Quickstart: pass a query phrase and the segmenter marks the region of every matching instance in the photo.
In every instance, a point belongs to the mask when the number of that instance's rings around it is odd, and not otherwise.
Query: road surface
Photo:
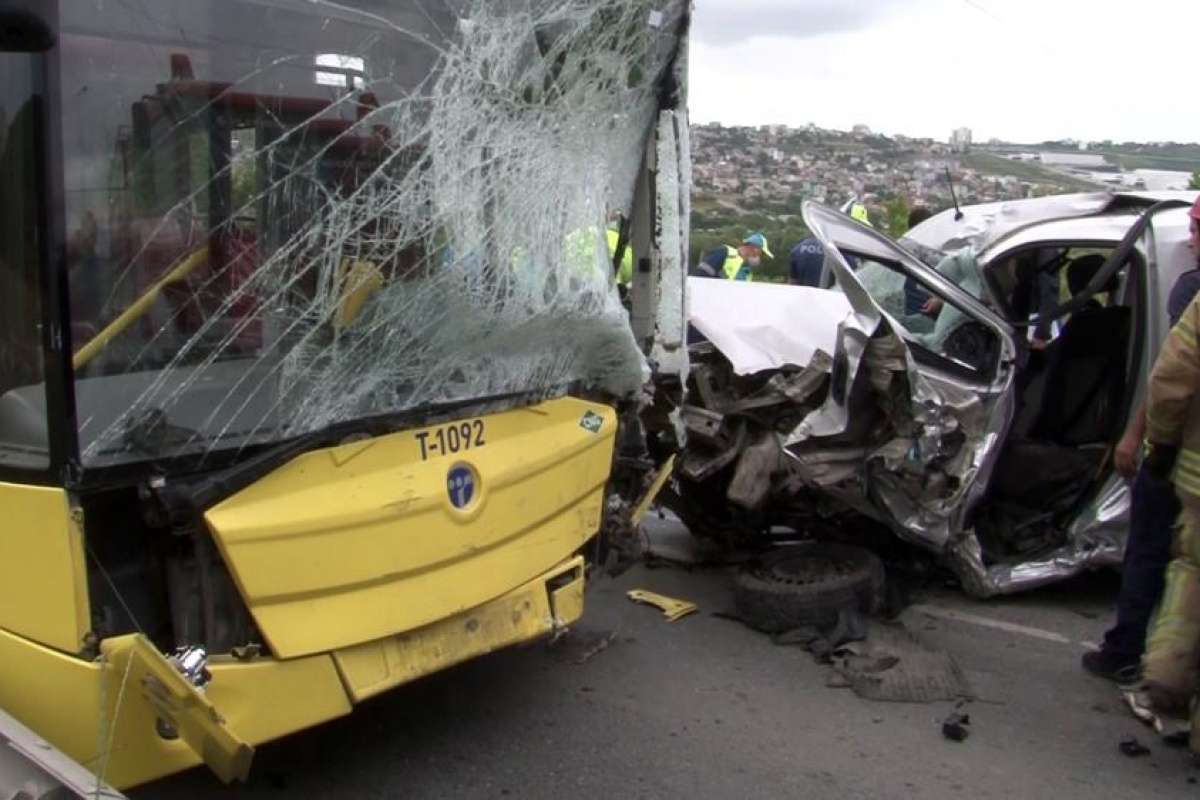
[[[925,591],[901,619],[927,643],[947,650],[958,660],[979,700],[968,706],[972,734],[961,744],[942,738],[940,721],[954,709],[951,703],[911,704],[864,701],[847,689],[826,688],[827,670],[800,648],[775,646],[766,637],[715,613],[730,609],[728,574],[720,569],[639,568],[594,584],[585,618],[565,645],[552,649],[541,643],[491,655],[377,698],[341,720],[260,748],[248,784],[225,788],[202,768],[132,791],[133,798],[219,797],[224,798],[611,798],[974,798],[1051,797],[1060,799],[1197,797],[1200,774],[1185,751],[1165,747],[1124,711],[1114,687],[1081,672],[1077,661],[1087,643],[1100,638],[1111,612],[1116,576],[1103,574],[1018,597],[978,603],[948,588]],[[624,597],[629,588],[643,588],[695,601],[701,611],[674,623]],[[1149,756],[1133,759],[1118,753],[1119,740],[1133,734],[1152,749]],[[579,664],[590,643],[610,636],[611,644]]]

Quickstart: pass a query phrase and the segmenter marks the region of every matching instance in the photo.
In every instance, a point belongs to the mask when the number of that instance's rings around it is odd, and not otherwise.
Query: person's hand
[[[932,316],[938,313],[945,303],[941,298],[935,297],[931,297],[921,306],[921,313]]]
[[[1127,479],[1132,479],[1136,473],[1137,465],[1137,458],[1141,444],[1138,437],[1123,436],[1116,447],[1114,454],[1114,466],[1119,475]]]
[[[1049,342],[1043,339],[1037,338],[1033,338],[1030,342],[1030,349],[1036,351],[1044,351],[1048,346]]]

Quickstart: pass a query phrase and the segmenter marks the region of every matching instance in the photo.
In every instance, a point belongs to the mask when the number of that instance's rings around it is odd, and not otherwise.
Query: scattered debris
[[[1164,743],[1173,746],[1188,746],[1191,734],[1191,727],[1188,721],[1165,718],[1156,712],[1146,692],[1135,689],[1121,692],[1124,702],[1136,718],[1154,730]]]
[[[1191,735],[1190,727],[1182,727],[1178,729],[1170,732],[1163,735],[1162,741],[1169,746],[1176,747],[1185,747],[1189,746]]]
[[[599,653],[607,650],[610,645],[617,640],[618,631],[603,631],[598,633],[572,628],[562,636],[550,642],[549,647],[556,657],[561,661],[568,664],[582,664],[590,660]]]
[[[804,625],[772,635],[771,639],[774,644],[782,646],[798,645],[804,647],[821,663],[832,663],[834,654],[846,644],[863,641],[868,635],[867,623],[862,614],[855,609],[844,608],[839,611],[836,619],[831,626],[820,628],[814,625]]]
[[[1128,737],[1121,740],[1118,747],[1120,752],[1127,757],[1133,758],[1150,755],[1151,750],[1140,742],[1136,737]]]
[[[1162,720],[1154,710],[1146,693],[1136,690],[1122,691],[1122,696],[1127,706],[1135,717],[1151,727],[1161,736],[1164,731],[1164,726]]]
[[[845,679],[856,694],[866,699],[900,702],[916,702],[923,703],[969,698],[973,695],[961,670],[949,653],[928,647],[899,623],[873,625],[863,643],[838,648],[833,655],[833,669]]]
[[[945,738],[957,742],[962,742],[968,738],[970,731],[969,727],[970,721],[969,715],[963,713],[955,712],[946,718],[942,723],[942,733]]]
[[[611,643],[615,640],[617,633],[614,631],[605,636],[601,637],[593,644],[582,652],[572,663],[579,664],[584,663],[600,652],[608,648]]]
[[[635,602],[652,605],[663,611],[666,618],[670,623],[698,610],[698,606],[694,603],[669,597],[645,590],[635,589],[627,592],[627,597]]]

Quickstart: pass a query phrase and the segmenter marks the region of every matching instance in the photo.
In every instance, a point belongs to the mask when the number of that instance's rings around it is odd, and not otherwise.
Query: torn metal
[[[689,504],[718,512],[704,496],[718,491],[735,510],[725,518],[723,532],[740,528],[740,535],[777,524],[808,528],[814,520],[835,518],[847,509],[877,520],[903,539],[941,556],[972,593],[983,596],[1024,590],[1120,558],[1128,498],[1123,483],[1113,478],[1087,513],[1075,517],[1065,536],[1044,525],[1006,540],[1004,508],[982,521],[966,516],[979,506],[1003,451],[1013,414],[1013,341],[996,317],[980,305],[983,284],[973,246],[942,257],[932,275],[922,262],[863,226],[845,229],[831,211],[806,206],[806,221],[825,245],[827,266],[837,280],[837,291],[691,280],[693,326],[709,341],[694,348],[693,390],[683,417],[690,437],[684,449],[676,495],[683,518],[697,519]],[[936,323],[917,331],[922,318],[905,315],[904,274],[921,274],[944,290],[949,301]],[[990,359],[1002,366],[994,373],[980,367]],[[923,352],[932,369],[914,359],[915,348]],[[1004,547],[1016,556],[995,558]],[[901,266],[884,270],[875,260]]]
[[[113,66],[98,73],[87,59],[64,63],[63,94],[74,98],[64,116],[69,226],[83,232],[71,273],[86,271],[99,290],[73,309],[78,431],[85,466],[190,455],[271,442],[356,420],[476,400],[557,396],[572,386],[620,398],[639,392],[650,373],[644,353],[676,376],[687,371],[682,338],[682,282],[663,280],[650,311],[676,310],[652,330],[652,351],[635,338],[617,290],[605,229],[630,217],[647,144],[657,142],[659,174],[673,192],[657,194],[658,230],[638,235],[662,275],[677,274],[687,248],[687,114],[663,109],[686,32],[687,2],[673,1],[482,0],[240,3],[218,8],[172,0],[148,15],[131,6],[93,2],[64,5],[64,30],[91,39],[89,59]],[[146,43],[136,59],[110,57],[132,29]],[[206,41],[203,51],[176,44],[180,29]]]
[[[720,353],[696,370],[698,393],[707,408],[730,416],[730,431],[749,425],[756,430],[738,453],[724,452],[724,460],[738,459],[738,471],[775,479],[774,490],[820,489],[854,509],[888,523],[906,540],[935,551],[943,551],[960,521],[964,501],[995,442],[995,408],[982,406],[979,397],[951,379],[934,379],[918,370],[891,315],[882,310],[863,283],[865,267],[856,274],[839,249],[826,245],[827,262],[840,280],[841,293],[802,287],[755,286],[690,278],[693,323]],[[724,369],[749,378],[736,389],[738,395],[716,402],[705,394],[703,376]],[[774,408],[759,407],[757,417],[749,420],[734,400],[758,396],[784,382],[793,389],[776,394]],[[751,495],[730,486],[728,498],[748,509],[763,509],[770,493],[765,489]],[[762,460],[764,435],[784,458],[768,468]],[[882,246],[868,237],[857,244],[868,255]],[[688,477],[710,474],[722,465],[717,461]],[[757,388],[766,373],[773,372],[765,386]],[[820,236],[820,219],[809,220]],[[754,385],[752,393],[740,387]]]
[[[1096,194],[968,207],[959,221],[949,212],[915,228],[900,245],[830,209],[806,202],[804,220],[824,246],[830,290],[692,279],[692,324],[708,341],[697,345],[684,420],[689,434],[671,499],[679,516],[702,535],[735,540],[783,526],[814,536],[889,532],[942,558],[972,594],[983,596],[1027,590],[1121,560],[1130,503],[1128,485],[1113,470],[1110,456],[1166,329],[1161,313],[1172,278],[1195,266],[1195,256],[1185,249],[1182,209],[1195,197]],[[1059,326],[1039,348],[1025,342],[1042,324]],[[871,518],[882,526],[841,525],[848,511]],[[1030,298],[1048,287],[1056,299],[1031,305]],[[1142,312],[1144,282],[1156,306]],[[1097,342],[1097,330],[1113,333]]]
[[[730,464],[733,472],[724,491],[727,499],[743,509],[760,510],[783,495],[807,489],[824,489],[859,511],[878,517],[882,508],[899,523],[896,531],[912,542],[934,550],[943,550],[957,521],[962,500],[983,460],[979,444],[990,444],[987,413],[976,396],[947,381],[935,383],[919,373],[884,316],[855,312],[845,296],[816,289],[762,286],[745,291],[741,284],[690,278],[693,324],[713,342],[694,352],[693,385],[697,388],[683,414],[689,437],[680,471],[690,482],[704,482]],[[742,295],[752,295],[753,315],[746,315]]]
[[[1066,536],[1066,543],[1043,556],[1015,564],[986,564],[979,538],[967,533],[952,540],[945,556],[969,592],[977,596],[1014,593],[1038,588],[1077,574],[1087,569],[1121,565],[1128,533],[1130,493],[1128,484],[1122,479],[1114,477],[1108,481],[1095,501],[1087,506],[1071,525]]]

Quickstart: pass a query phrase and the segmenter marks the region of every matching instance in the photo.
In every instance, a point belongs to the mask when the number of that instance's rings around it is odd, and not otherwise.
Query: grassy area
[[[1200,144],[1154,145],[1096,145],[1084,152],[1075,147],[1052,143],[1038,144],[1008,144],[1002,146],[1002,150],[1008,152],[1029,152],[1042,151],[1073,154],[1103,155],[1109,164],[1118,165],[1125,170],[1148,169],[1195,172],[1200,170]]]
[[[1095,191],[1098,185],[1058,173],[1031,162],[1013,160],[987,152],[973,151],[962,156],[962,165],[988,175],[1005,176],[1012,176],[1024,181],[1057,186],[1069,191]]]
[[[1200,171],[1200,157],[1192,156],[1178,156],[1135,154],[1103,150],[1091,151],[1104,155],[1109,162],[1119,164],[1124,170],[1147,169],[1193,172]]]

